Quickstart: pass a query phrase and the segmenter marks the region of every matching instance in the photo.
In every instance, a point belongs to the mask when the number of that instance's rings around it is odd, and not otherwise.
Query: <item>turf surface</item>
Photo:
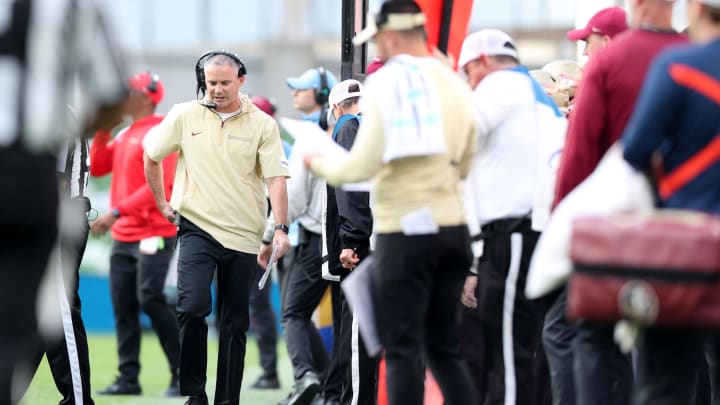
[[[163,405],[167,404],[182,405],[186,398],[166,398],[162,396],[170,381],[168,366],[157,339],[153,333],[147,333],[143,336],[141,348],[141,366],[140,381],[143,391],[143,396],[101,396],[92,394],[96,405]],[[287,395],[292,385],[292,372],[285,348],[284,341],[280,341],[278,347],[278,369],[282,386],[280,390],[254,390],[249,387],[262,372],[259,364],[257,346],[253,338],[249,338],[247,347],[245,372],[240,400],[242,404],[255,405],[264,405],[275,404]],[[104,388],[113,381],[117,373],[117,359],[115,339],[114,335],[89,335],[89,341],[91,372],[91,383],[93,392]],[[20,405],[48,405],[57,404],[61,398],[53,382],[47,363],[44,359],[33,379],[31,384]],[[208,378],[207,391],[212,403],[212,396],[214,392],[216,370],[217,340],[210,337],[208,348]]]

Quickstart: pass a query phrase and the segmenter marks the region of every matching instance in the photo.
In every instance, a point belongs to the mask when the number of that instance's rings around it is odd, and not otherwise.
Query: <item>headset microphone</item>
[[[214,102],[209,102],[205,103],[199,103],[202,105],[208,108],[215,109],[217,108],[217,104]]]

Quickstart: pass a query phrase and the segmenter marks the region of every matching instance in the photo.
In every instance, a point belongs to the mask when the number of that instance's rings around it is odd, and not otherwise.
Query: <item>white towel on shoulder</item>
[[[423,65],[441,62],[431,58],[418,58],[407,55],[400,55],[393,58],[379,71],[371,77],[372,83],[367,85],[380,94],[381,112],[383,116],[385,137],[385,146],[383,157],[385,163],[398,159],[410,157],[429,156],[445,153],[446,149],[441,107],[438,99],[434,79],[424,71]]]

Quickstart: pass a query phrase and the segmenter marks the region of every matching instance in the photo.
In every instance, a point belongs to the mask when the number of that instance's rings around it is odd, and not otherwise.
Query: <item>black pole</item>
[[[368,4],[368,0],[343,0],[342,4],[341,19],[341,80],[346,80],[351,78],[362,79],[364,76],[367,58],[367,44],[356,47],[352,45],[352,40],[356,32],[358,32],[364,27]]]
[[[452,14],[453,10],[454,0],[444,0],[442,5],[440,27],[438,41],[438,49],[446,55],[448,51],[448,47],[450,32],[450,28],[452,20]]]

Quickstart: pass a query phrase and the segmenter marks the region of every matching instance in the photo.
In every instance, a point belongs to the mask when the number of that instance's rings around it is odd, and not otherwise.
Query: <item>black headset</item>
[[[324,67],[319,67],[315,70],[317,70],[320,77],[320,87],[315,92],[315,100],[316,104],[324,106],[328,101],[329,97],[330,89],[328,85],[327,73]]]
[[[330,89],[328,86],[327,73],[324,67],[319,67],[315,70],[317,70],[320,77],[320,85],[319,89],[315,90],[315,100],[316,104],[322,106],[318,123],[320,127],[324,130],[328,130],[327,112]]]
[[[235,54],[231,52],[222,50],[212,50],[203,54],[198,60],[195,67],[196,79],[196,94],[200,94],[200,98],[204,97],[206,91],[206,87],[204,69],[204,62],[211,57],[218,55],[224,55],[234,60],[238,65],[238,77],[241,77],[247,74],[247,71],[244,62]]]
[[[150,82],[145,88],[148,92],[155,93],[158,91],[158,86],[159,76],[153,73],[153,72],[149,70],[145,73],[147,73],[151,80]]]

